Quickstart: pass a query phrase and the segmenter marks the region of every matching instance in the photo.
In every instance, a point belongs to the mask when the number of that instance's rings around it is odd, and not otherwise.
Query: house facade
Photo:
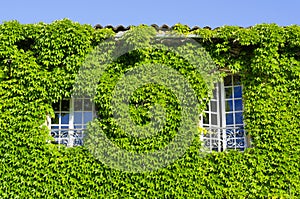
[[[15,21],[0,24],[0,162],[0,198],[243,198],[300,198],[299,140],[300,108],[300,27],[296,25],[281,27],[275,24],[260,24],[246,28],[231,26],[220,27],[215,29],[183,26],[179,24],[172,27],[152,25],[156,34],[162,35],[166,31],[172,31],[196,38],[210,56],[220,71],[225,72],[224,78],[215,83],[212,98],[197,119],[198,126],[201,131],[183,155],[171,163],[150,171],[146,169],[160,164],[156,154],[145,160],[151,160],[146,165],[144,159],[136,157],[134,152],[153,152],[163,148],[174,138],[178,128],[180,107],[176,101],[172,101],[167,89],[155,98],[168,108],[168,113],[175,122],[171,121],[158,139],[138,139],[121,131],[110,117],[109,107],[112,83],[123,72],[124,67],[133,65],[136,61],[151,63],[146,59],[137,59],[145,57],[157,61],[162,60],[178,69],[188,68],[183,59],[171,53],[164,54],[159,51],[142,51],[125,55],[109,69],[105,80],[98,83],[99,94],[93,102],[87,97],[72,97],[71,91],[80,68],[87,55],[104,40],[122,36],[123,32],[129,32],[134,27],[108,27],[84,25],[68,20],[61,20],[48,24],[21,24]],[[87,126],[97,119],[103,129],[91,125],[93,132],[105,132],[111,142],[130,153],[126,155],[140,168],[139,172],[125,170],[123,166],[114,167],[93,155],[83,140]],[[145,98],[161,88],[151,90],[147,87],[143,91],[147,91],[142,99],[134,95],[134,116],[140,124],[139,117],[149,121],[148,110],[139,105],[149,106],[153,101]],[[114,163],[126,156],[111,150],[103,156]],[[201,92],[201,81],[196,81],[197,77],[187,71],[201,97],[199,101],[207,96]],[[202,146],[210,153],[198,153]],[[172,154],[164,159],[172,158]],[[176,150],[182,152],[181,147]]]

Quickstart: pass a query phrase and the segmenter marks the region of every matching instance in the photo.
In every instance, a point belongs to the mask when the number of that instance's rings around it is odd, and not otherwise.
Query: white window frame
[[[234,85],[233,77],[237,75],[229,74],[227,75],[231,77],[231,86],[225,86],[223,81],[215,84],[215,88],[213,97],[208,104],[208,109],[204,111],[204,114],[208,115],[208,123],[204,123],[204,118],[202,114],[200,117],[200,122],[199,126],[206,129],[201,135],[200,137],[203,142],[205,148],[209,151],[218,151],[218,152],[231,149],[243,151],[249,147],[249,138],[246,134],[245,129],[245,124],[243,120],[241,124],[236,124],[235,113],[243,113],[243,101],[242,104],[242,110],[235,111],[235,100],[242,100],[242,96],[238,98],[235,98],[234,89],[240,87],[242,92],[243,87],[241,83],[238,85]],[[229,125],[226,124],[226,113],[232,113],[233,115],[233,124]],[[230,101],[231,98],[232,102],[232,111],[226,112],[226,101]],[[232,88],[232,97],[230,98],[226,98],[225,88]],[[212,102],[217,103],[216,111],[212,110]],[[214,125],[212,122],[213,121],[211,116],[217,114],[217,121],[214,121]]]
[[[59,109],[55,111],[54,110],[55,114],[59,114],[59,120],[58,124],[52,124],[52,120],[50,118],[48,121],[48,126],[51,131],[51,136],[54,137],[55,141],[54,142],[58,144],[63,144],[67,146],[68,147],[78,146],[83,145],[84,129],[86,128],[84,123],[76,124],[74,124],[75,119],[74,114],[75,116],[75,112],[82,112],[82,121],[84,122],[84,113],[87,112],[92,112],[92,118],[93,120],[96,116],[96,112],[94,103],[91,102],[91,111],[86,111],[84,110],[84,106],[82,103],[82,110],[76,111],[74,110],[75,104],[74,106],[75,100],[82,99],[84,104],[84,100],[88,99],[91,100],[88,98],[73,98],[72,96],[72,98],[60,100],[58,103],[59,103]],[[68,113],[69,115],[68,123],[66,124],[62,124],[61,118],[61,113]],[[61,106],[62,101],[69,101],[68,111],[65,111],[61,109],[62,105]],[[79,128],[75,126],[82,126],[82,128]]]

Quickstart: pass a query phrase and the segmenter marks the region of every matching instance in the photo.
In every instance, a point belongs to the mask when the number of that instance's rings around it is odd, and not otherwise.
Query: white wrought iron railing
[[[54,139],[54,143],[57,144],[62,144],[69,147],[77,146],[81,146],[83,145],[84,129],[51,129],[51,135]]]
[[[201,139],[204,143],[204,147],[210,151],[222,151],[230,149],[238,150],[243,151],[249,146],[249,138],[247,137],[245,129],[242,127],[237,128],[235,127],[220,128],[210,127],[205,127],[206,131],[201,135]],[[51,129],[51,135],[54,139],[54,143],[58,144],[62,144],[68,147],[79,146],[83,146],[84,129]]]
[[[205,127],[206,131],[201,135],[201,139],[204,143],[204,147],[208,149],[210,151],[218,151],[218,152],[231,149],[243,151],[248,147],[249,147],[249,139],[247,136],[245,129],[242,127],[228,127],[224,128],[210,127]]]

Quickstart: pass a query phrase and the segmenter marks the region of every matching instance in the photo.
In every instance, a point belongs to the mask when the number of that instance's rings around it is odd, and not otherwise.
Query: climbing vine
[[[244,117],[247,130],[253,140],[253,147],[244,152],[228,151],[203,155],[199,154],[200,141],[196,138],[183,157],[164,168],[152,172],[138,173],[129,173],[111,169],[92,156],[85,146],[68,148],[45,142],[50,139],[47,127],[43,126],[47,114],[53,115],[51,104],[65,97],[71,96],[72,86],[75,82],[78,71],[88,54],[104,40],[116,36],[112,29],[95,29],[89,25],[83,25],[64,19],[48,24],[21,24],[16,21],[5,22],[0,25],[0,147],[0,198],[219,198],[298,198],[300,190],[300,129],[300,27],[296,25],[281,27],[275,24],[261,24],[246,28],[231,26],[225,26],[212,30],[206,28],[193,30],[184,25],[176,24],[173,29],[178,34],[193,35],[219,67],[241,75],[243,87]],[[100,94],[109,93],[117,78],[128,69],[138,63],[158,63],[169,64],[178,70],[189,67],[178,55],[168,52],[148,49],[146,45],[143,50],[130,52],[111,64],[107,78],[99,82],[95,102],[99,107],[99,113],[105,120],[105,125],[111,127],[106,133],[121,146],[130,150],[152,150],[164,145],[173,135],[177,126],[167,126],[163,138],[152,141],[147,140],[137,143],[133,139],[128,139],[110,122],[109,97]],[[142,124],[149,122],[148,107],[155,101],[162,101],[163,107],[167,104],[172,106],[168,111],[169,116],[175,115],[173,122],[181,118],[177,111],[180,107],[170,90],[158,86],[150,88],[146,86],[137,90],[132,99],[133,104],[147,104],[136,109],[132,105],[131,110],[136,122]],[[199,83],[200,96],[207,94],[201,91],[201,79],[194,79],[194,84]],[[192,73],[182,71],[188,76],[192,77]],[[146,42],[137,36],[136,41]]]

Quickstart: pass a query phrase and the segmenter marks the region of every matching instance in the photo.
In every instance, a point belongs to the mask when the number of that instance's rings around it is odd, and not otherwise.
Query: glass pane
[[[78,129],[82,129],[83,127],[83,125],[75,125],[75,127],[73,128]]]
[[[84,111],[92,111],[92,103],[90,99],[84,99]]]
[[[230,125],[234,124],[233,121],[233,114],[231,113],[227,113],[226,116],[226,125]]]
[[[211,124],[214,125],[218,125],[217,114],[211,114]]]
[[[92,112],[84,112],[84,124],[89,123],[87,122],[92,121],[93,117],[93,116]]]
[[[217,103],[218,102],[214,101],[209,102],[211,103],[211,112],[217,112]]]
[[[56,113],[54,118],[51,118],[51,124],[59,124],[59,120],[60,114]]]
[[[203,124],[209,124],[209,113],[205,113],[203,116]]]
[[[81,99],[74,99],[74,111],[82,111],[82,104],[83,100]]]
[[[231,86],[232,84],[232,77],[230,74],[228,77],[227,75],[224,79],[224,86]]]
[[[69,113],[62,113],[61,116],[61,124],[69,124]]]
[[[242,90],[241,86],[237,86],[239,87],[234,87],[234,97],[237,98],[242,98]]]
[[[241,83],[241,77],[238,75],[234,75],[233,78],[233,84],[236,85],[240,85]]]
[[[232,94],[232,87],[228,87],[230,88],[225,88],[225,97],[228,98],[232,98],[233,97]]]
[[[83,120],[82,116],[82,112],[74,112],[74,124],[82,124],[82,118]]]
[[[217,99],[218,89],[217,84],[215,84],[215,89],[213,91],[213,99]]]
[[[68,100],[62,100],[61,103],[61,111],[69,111],[70,101]]]
[[[206,105],[206,107],[205,111],[210,111],[209,104],[208,102]]]
[[[234,101],[235,105],[235,111],[242,111],[243,109],[243,107],[242,100],[236,100]]]
[[[53,103],[52,106],[54,110],[55,111],[59,111],[60,109],[60,102],[56,102],[58,103]]]
[[[235,123],[238,124],[243,124],[243,117],[242,112],[237,112],[239,113],[235,113]]]
[[[234,111],[233,110],[233,104],[232,100],[226,100],[225,103],[226,108],[226,112]]]

